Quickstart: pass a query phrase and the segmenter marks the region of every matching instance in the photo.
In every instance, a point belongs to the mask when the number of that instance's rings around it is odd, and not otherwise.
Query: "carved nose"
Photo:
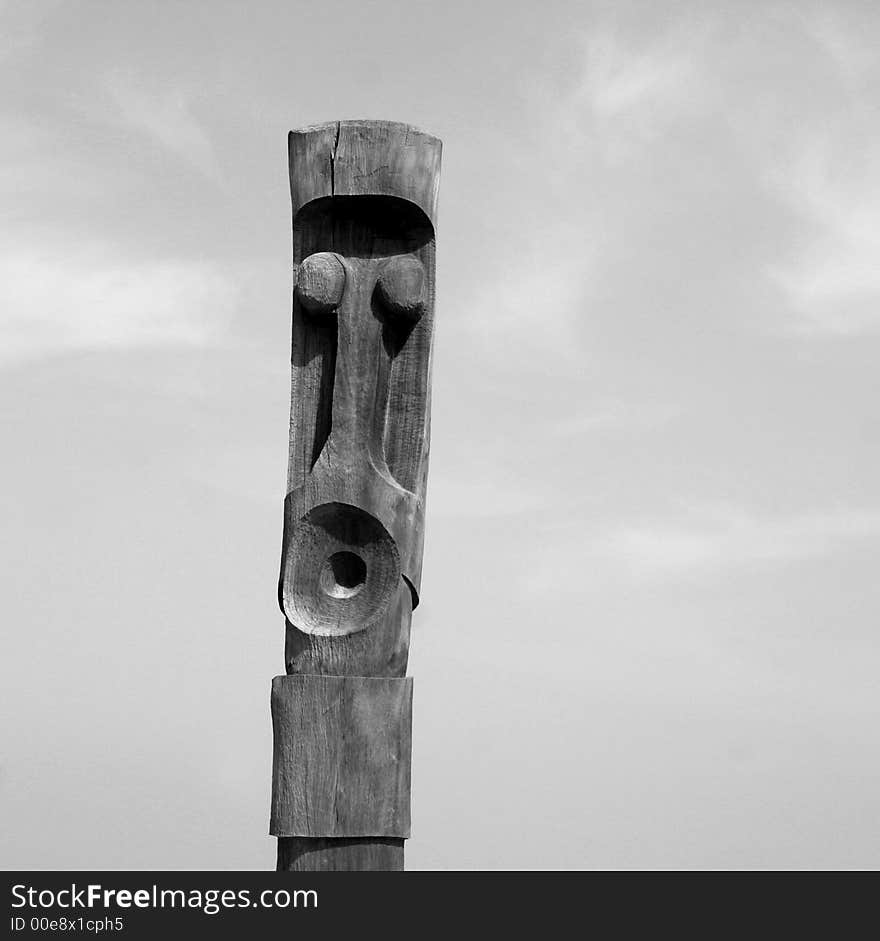
[[[345,260],[335,252],[316,252],[304,259],[297,272],[295,292],[297,300],[313,325],[336,332],[331,436],[337,460],[351,458],[370,430],[377,383],[381,383],[379,352],[379,330],[370,308],[370,274],[357,259]]]
[[[304,633],[325,636],[339,636],[354,633],[370,626],[386,611],[401,577],[400,559],[396,544],[379,520],[358,507],[343,503],[325,503],[313,508],[296,523],[291,534],[283,581],[283,607],[288,620]]]

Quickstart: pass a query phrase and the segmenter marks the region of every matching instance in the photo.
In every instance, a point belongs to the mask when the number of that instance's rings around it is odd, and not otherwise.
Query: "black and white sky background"
[[[0,7],[0,402],[2,413],[2,866],[6,868],[273,868],[275,843],[267,834],[271,755],[269,679],[282,671],[283,623],[276,601],[287,446],[291,255],[286,130],[335,118],[372,117],[411,122],[443,138],[432,451],[422,603],[414,618],[410,672],[416,677],[411,868],[756,867],[875,867],[880,861],[880,474],[878,470],[878,360],[880,356],[880,7],[874,2],[481,2],[5,2]]]

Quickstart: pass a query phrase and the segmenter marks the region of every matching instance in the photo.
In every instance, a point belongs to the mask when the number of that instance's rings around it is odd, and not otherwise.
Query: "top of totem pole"
[[[288,139],[292,209],[294,218],[306,204],[318,199],[337,196],[390,196],[405,200],[419,207],[432,225],[436,227],[438,186],[442,144],[440,140],[412,126],[397,122],[370,120],[347,120],[316,125],[290,131]]]

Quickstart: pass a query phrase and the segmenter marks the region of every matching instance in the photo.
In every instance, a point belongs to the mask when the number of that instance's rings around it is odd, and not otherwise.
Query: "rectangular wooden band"
[[[274,737],[272,797],[270,834],[281,837],[410,837],[410,791],[412,678],[329,676],[294,674],[273,678],[271,701]]]

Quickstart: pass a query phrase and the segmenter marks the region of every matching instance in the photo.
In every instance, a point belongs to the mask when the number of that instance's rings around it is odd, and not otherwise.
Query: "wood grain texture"
[[[405,200],[420,208],[432,225],[436,225],[439,176],[442,145],[438,139],[406,124],[384,121],[351,120],[328,123],[291,131],[288,140],[292,205],[294,217],[308,202],[328,196],[387,195]]]
[[[317,318],[304,309],[294,294],[291,406],[291,445],[285,531],[290,536],[299,520],[314,507],[326,502],[352,504],[378,519],[392,537],[401,559],[402,573],[416,593],[420,582],[424,509],[424,484],[427,476],[431,348],[433,332],[434,245],[431,233],[404,204],[366,198],[329,200],[300,213],[307,216],[294,231],[295,255],[305,259],[297,267],[297,275],[315,254],[332,251],[346,268],[345,292],[332,317]],[[376,284],[389,266],[403,263],[404,259],[423,268],[422,316],[400,316],[383,303]]]
[[[273,679],[271,705],[274,731],[273,792],[270,832],[276,836],[343,837],[408,837],[410,832],[409,784],[410,780],[412,679],[406,678],[336,677],[329,676],[293,675]]]
[[[440,143],[419,131],[389,122],[345,122],[290,133],[294,282],[292,329],[290,451],[279,598],[287,622],[286,665],[288,672],[404,676],[407,662],[411,611],[419,602],[430,428],[430,386],[435,297],[434,231]],[[365,562],[366,574],[361,589],[347,593],[323,579],[329,556],[346,551]],[[389,588],[390,581],[401,583],[409,590],[409,610],[400,590]],[[321,507],[333,507],[336,526]],[[368,535],[367,516],[377,524]],[[343,530],[357,537],[346,543]]]
[[[404,840],[396,838],[338,838],[305,838],[291,837],[278,839],[277,871],[313,872],[318,871],[404,871]]]
[[[273,680],[274,763],[271,831],[279,837],[278,869],[403,869],[403,840],[409,833],[409,806],[411,681],[405,679],[413,611],[420,599],[430,428],[430,392],[435,305],[435,234],[441,141],[412,127],[394,122],[344,121],[292,131],[288,139],[293,227],[293,276],[290,444],[278,597],[286,622],[285,665],[288,676]]]

